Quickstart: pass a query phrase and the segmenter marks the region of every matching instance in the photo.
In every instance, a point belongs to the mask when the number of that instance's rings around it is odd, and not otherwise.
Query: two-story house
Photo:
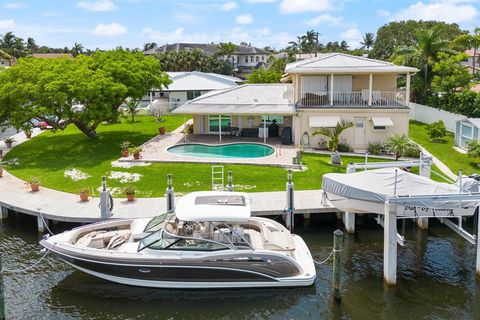
[[[266,65],[269,53],[263,49],[251,46],[237,45],[235,51],[230,56],[224,55],[218,55],[220,44],[181,43],[174,43],[172,44],[167,44],[144,51],[144,55],[153,55],[158,53],[171,52],[177,52],[185,50],[194,50],[196,49],[201,50],[210,55],[215,56],[219,59],[224,60],[228,60],[233,64],[235,75],[243,79],[255,69],[263,67]]]
[[[391,134],[408,134],[410,83],[411,74],[417,72],[415,68],[400,66],[387,62],[339,53],[328,53],[314,58],[291,63],[286,66],[285,72],[292,81],[292,84],[266,84],[244,85],[224,90],[214,91],[186,103],[173,112],[193,115],[194,123],[194,133],[203,134],[220,134],[232,127],[238,128],[239,136],[245,128],[252,135],[252,130],[258,130],[258,135],[265,143],[268,133],[266,129],[274,119],[281,130],[287,127],[292,131],[293,144],[309,147],[317,147],[322,136],[313,136],[314,131],[321,127],[333,128],[342,120],[353,121],[354,127],[344,131],[341,137],[342,141],[349,144],[356,150],[365,150],[369,142],[384,142]],[[397,82],[402,77],[405,81],[405,88],[398,88]]]

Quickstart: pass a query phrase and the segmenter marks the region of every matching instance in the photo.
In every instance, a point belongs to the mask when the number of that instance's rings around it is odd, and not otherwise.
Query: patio
[[[125,158],[120,158],[118,162],[135,162],[158,163],[162,162],[185,163],[200,163],[223,164],[245,164],[282,167],[297,169],[301,169],[301,165],[293,164],[293,159],[297,154],[298,148],[294,145],[281,145],[281,137],[267,138],[266,144],[275,149],[275,153],[269,156],[261,158],[206,158],[183,156],[178,155],[168,152],[167,149],[172,146],[185,143],[185,138],[183,133],[177,131],[170,134],[162,135],[157,136],[142,145],[142,155],[141,160],[135,160],[131,157]],[[217,145],[222,144],[245,142],[259,143],[263,143],[263,138],[253,137],[242,137],[226,135],[222,136],[222,142],[220,143],[217,135],[212,135],[190,134],[187,138],[187,143],[197,143]]]

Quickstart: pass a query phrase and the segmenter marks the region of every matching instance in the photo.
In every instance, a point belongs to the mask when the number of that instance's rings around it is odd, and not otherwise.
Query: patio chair
[[[369,101],[369,89],[362,89],[361,92],[361,100],[363,103],[368,105]]]
[[[378,90],[373,90],[372,93],[372,103],[377,104],[382,104],[386,103],[386,100],[382,98],[381,92]]]

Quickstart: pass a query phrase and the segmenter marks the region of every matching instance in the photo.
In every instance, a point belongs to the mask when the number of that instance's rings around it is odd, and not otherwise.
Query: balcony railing
[[[397,107],[406,106],[406,96],[405,91],[386,91],[372,90],[372,95],[370,100],[369,93],[369,89],[356,92],[306,92],[302,93],[301,98],[297,103],[298,106],[307,108],[312,107],[390,107]]]

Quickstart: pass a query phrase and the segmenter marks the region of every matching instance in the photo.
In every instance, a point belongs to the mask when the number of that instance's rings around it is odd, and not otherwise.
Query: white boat
[[[162,288],[224,288],[308,286],[313,284],[316,276],[315,266],[309,250],[302,238],[292,234],[282,225],[270,219],[251,216],[249,196],[245,193],[231,192],[194,192],[183,197],[179,202],[174,212],[162,214],[153,218],[139,219],[111,220],[83,226],[45,239],[40,244],[77,269],[103,279],[128,285]]]

